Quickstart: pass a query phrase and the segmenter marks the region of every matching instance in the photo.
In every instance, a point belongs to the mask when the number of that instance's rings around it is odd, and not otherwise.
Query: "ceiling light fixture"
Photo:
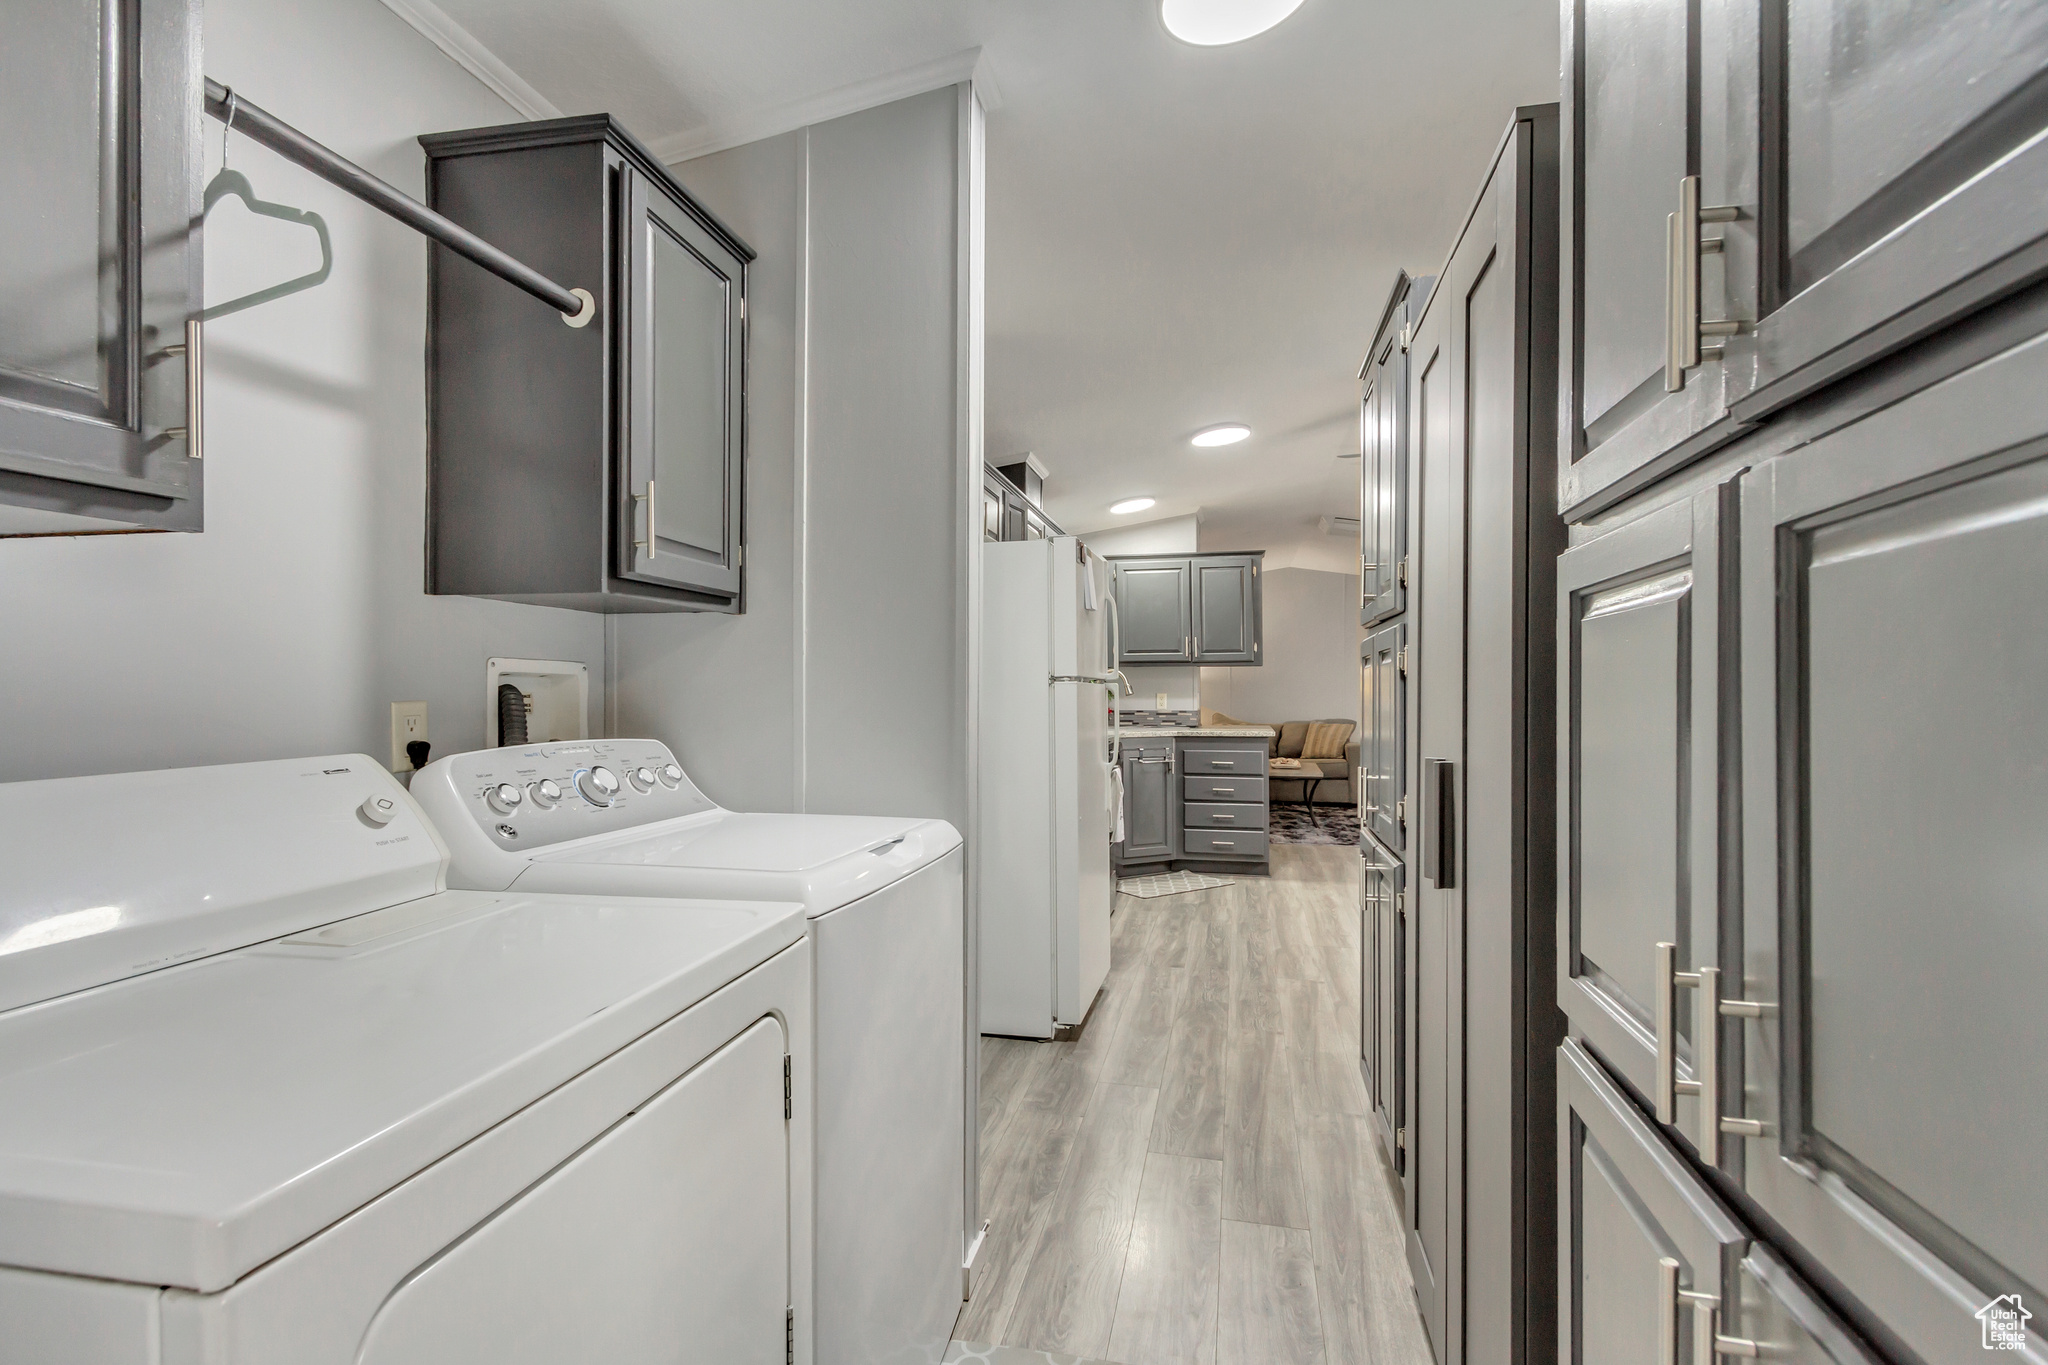
[[[1271,29],[1289,17],[1301,4],[1303,0],[1161,0],[1161,20],[1172,35],[1190,44],[1200,46],[1221,46],[1243,41]]]
[[[1210,448],[1235,444],[1248,438],[1251,434],[1250,428],[1241,424],[1232,423],[1211,427],[1198,432],[1191,438],[1191,443],[1198,447]]]
[[[1121,501],[1112,505],[1109,510],[1113,515],[1128,515],[1148,509],[1155,505],[1155,499],[1148,497],[1138,497]]]

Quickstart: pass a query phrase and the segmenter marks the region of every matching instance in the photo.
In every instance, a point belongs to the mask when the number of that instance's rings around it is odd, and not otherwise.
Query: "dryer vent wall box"
[[[804,907],[790,901],[446,892],[444,846],[404,789],[368,755],[297,760],[0,785],[0,1036],[0,1355],[11,1364],[198,1362],[230,1365],[666,1358],[685,1340],[708,1361],[783,1362],[786,1340],[811,1357],[812,973]]]
[[[496,748],[506,744],[547,743],[587,739],[588,733],[589,668],[581,662],[492,657],[487,661],[485,690],[486,748]],[[516,710],[512,710],[515,698],[503,690],[508,685],[516,690]]]
[[[550,308],[444,248],[432,246],[427,353],[429,424],[427,590],[605,612],[741,610],[747,374],[745,300],[751,249],[693,199],[671,173],[609,116],[601,114],[426,136],[428,200],[434,209],[553,278],[600,282],[595,323],[571,328]]]

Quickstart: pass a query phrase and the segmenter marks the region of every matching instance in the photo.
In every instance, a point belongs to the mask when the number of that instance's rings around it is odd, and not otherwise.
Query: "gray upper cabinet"
[[[2048,223],[2038,211],[2048,179],[2048,9],[2001,0],[1895,5],[1876,0],[1771,0],[1755,7],[1718,0],[1564,0],[1566,180],[1562,308],[1568,352],[1561,417],[1562,503],[1576,518],[1591,515],[1813,391],[2037,280],[2048,270]]]
[[[1124,666],[1150,664],[1256,665],[1261,662],[1262,598],[1259,581],[1262,552],[1169,557],[1111,557]]]
[[[738,549],[743,396],[743,301],[746,260],[728,240],[695,217],[661,182],[627,165],[620,170],[626,205],[624,259],[627,286],[621,298],[625,353],[629,525],[621,533],[622,573],[636,580],[734,597],[739,587]]]
[[[1680,276],[1695,280],[1696,313],[1707,323],[1754,316],[1757,52],[1755,13],[1723,0],[1564,0],[1563,165],[1561,283],[1560,499],[1564,508],[1587,515],[1732,434],[1727,408],[1749,386],[1745,366],[1711,359],[1712,346],[1728,344],[1712,327],[1702,361],[1688,366],[1676,340],[1683,308],[1674,291]],[[1719,210],[1746,207],[1732,223]],[[1701,253],[1701,240],[1725,239]]]
[[[2038,1155],[2048,1116],[2048,929],[2040,888],[2048,881],[2048,712],[2041,687],[2048,668],[2048,426],[2048,346],[2018,345],[1755,470],[1744,479],[1741,607],[1743,918],[1740,965],[1687,1003],[1702,1017],[1717,1010],[1742,1034],[1742,1065],[1716,1089],[1702,1139],[1745,1149],[1740,1167],[1746,1192],[1800,1245],[1825,1249],[1831,1274],[1919,1360],[1980,1359],[1978,1308],[2009,1293],[2034,1306],[2030,1349],[2048,1358],[2041,1294],[2048,1291],[2048,1173]]]
[[[1362,828],[1396,855],[1406,851],[1407,811],[1407,627],[1402,623],[1373,632],[1361,645],[1364,732],[1360,756],[1363,776],[1359,794]]]
[[[1397,278],[1360,376],[1364,386],[1361,414],[1361,624],[1369,625],[1405,610],[1408,578],[1408,494],[1410,461],[1407,368],[1410,327],[1433,281],[1429,278],[1414,280],[1403,272]]]
[[[1184,558],[1114,560],[1113,584],[1116,596],[1122,664],[1185,663],[1192,659],[1190,562]]]
[[[201,297],[200,8],[195,0],[44,0],[8,10],[6,80],[0,82],[0,105],[12,134],[0,159],[0,411],[0,535],[133,529],[200,529],[201,445],[188,434],[196,421]]]
[[[741,610],[743,602],[746,405],[746,286],[751,250],[692,199],[664,167],[608,115],[594,115],[427,136],[429,201],[437,210],[552,277],[593,292],[596,319],[580,328],[476,266],[437,246],[430,257],[428,590],[600,611]]]
[[[1725,1357],[1794,1362],[1798,1365],[1878,1365],[1879,1356],[1781,1259],[1752,1233],[1661,1140],[1592,1058],[1574,1042],[1567,1042],[1558,1054],[1560,1307],[1558,1359],[1581,1365],[1643,1365],[1647,1362],[1704,1364]]]
[[[1201,556],[1191,560],[1194,663],[1207,665],[1258,664],[1260,651],[1258,574],[1261,566],[1259,555]]]
[[[1696,1130],[1696,1101],[1676,1091],[1697,1080],[1699,1054],[1690,1013],[1666,1006],[1676,988],[1669,974],[1720,966],[1718,702],[1723,672],[1721,550],[1733,520],[1733,489],[1712,487],[1571,549],[1559,559],[1557,593],[1559,846],[1557,996],[1575,1035],[1660,1109],[1660,1118],[1687,1134]]]

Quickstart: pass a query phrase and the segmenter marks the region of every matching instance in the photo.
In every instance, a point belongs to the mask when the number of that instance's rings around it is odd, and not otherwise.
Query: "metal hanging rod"
[[[564,287],[356,165],[208,77],[205,81],[205,111],[234,131],[238,131],[549,304],[563,315],[564,323],[581,328],[595,316],[596,304],[592,294],[581,288]]]

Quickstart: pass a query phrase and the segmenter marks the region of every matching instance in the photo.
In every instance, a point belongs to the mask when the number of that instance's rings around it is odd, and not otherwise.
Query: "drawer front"
[[[1183,799],[1190,802],[1247,802],[1263,804],[1266,798],[1265,776],[1261,775],[1246,776],[1183,776]]]
[[[1268,812],[1263,804],[1253,803],[1190,802],[1184,806],[1184,826],[1190,830],[1210,828],[1264,831]]]
[[[1264,831],[1234,831],[1211,829],[1186,828],[1183,834],[1183,856],[1243,859],[1264,859],[1267,855],[1267,837]]]
[[[1263,747],[1208,748],[1183,745],[1181,756],[1184,774],[1259,775],[1266,771],[1267,753]]]

